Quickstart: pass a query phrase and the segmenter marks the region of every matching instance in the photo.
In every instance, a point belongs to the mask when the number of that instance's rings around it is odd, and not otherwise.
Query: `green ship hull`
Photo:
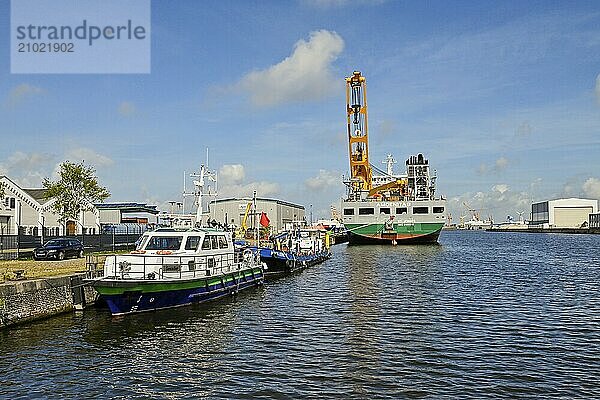
[[[416,223],[413,225],[405,225],[395,224],[393,229],[387,229],[385,224],[375,224],[345,224],[348,234],[349,244],[404,244],[427,243],[436,243],[444,223]]]

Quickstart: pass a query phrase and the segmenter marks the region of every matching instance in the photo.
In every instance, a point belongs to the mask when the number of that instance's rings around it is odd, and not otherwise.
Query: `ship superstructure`
[[[430,169],[429,161],[421,154],[410,156],[406,161],[406,171],[402,174],[393,173],[394,158],[389,154],[384,162],[387,171],[379,170],[370,164],[368,146],[368,120],[366,94],[366,79],[359,71],[355,71],[352,76],[346,78],[347,121],[350,169],[350,177],[344,182],[347,187],[347,197],[342,202],[342,218],[349,235],[350,244],[369,243],[419,243],[436,242],[442,228],[446,220],[445,199],[435,198],[435,189],[436,173]],[[379,176],[373,174],[373,169],[379,172]]]

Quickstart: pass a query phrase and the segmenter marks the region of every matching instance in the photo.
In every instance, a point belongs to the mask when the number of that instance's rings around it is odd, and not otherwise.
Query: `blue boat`
[[[328,233],[322,230],[314,229],[300,229],[292,231],[286,231],[271,238],[269,247],[260,246],[262,247],[250,246],[251,251],[258,251],[261,261],[266,264],[265,276],[272,277],[292,273],[322,262],[330,258],[331,254],[329,250],[329,237]]]

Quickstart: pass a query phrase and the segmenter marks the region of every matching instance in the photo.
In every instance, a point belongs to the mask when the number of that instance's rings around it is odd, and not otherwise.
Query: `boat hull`
[[[370,224],[366,225],[356,224],[347,224],[346,227],[348,231],[348,241],[350,245],[369,244],[418,244],[437,243],[443,224],[439,223],[423,223],[407,226],[398,226],[393,230],[385,230],[384,224]]]
[[[317,264],[327,260],[332,255],[328,252],[323,252],[314,254],[300,255],[296,255],[288,252],[266,248],[261,248],[260,251],[261,261],[267,265],[266,276],[274,276],[292,273]]]
[[[209,301],[232,294],[242,290],[262,284],[264,279],[262,268],[254,268],[216,276],[193,279],[156,281],[150,280],[135,280],[105,279],[94,281],[93,285],[99,294],[106,302],[113,315],[120,315],[171,308]]]

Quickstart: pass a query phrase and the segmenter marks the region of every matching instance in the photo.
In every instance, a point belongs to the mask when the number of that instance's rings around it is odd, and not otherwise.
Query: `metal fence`
[[[135,243],[141,235],[137,233],[133,234],[113,233],[106,233],[94,235],[81,235],[67,236],[70,238],[78,239],[83,245],[86,252],[129,250],[135,248]],[[34,248],[42,245],[42,241],[39,236],[23,235],[0,235],[0,260],[7,260],[32,257]],[[65,237],[63,236],[44,236],[44,242],[57,237]]]

